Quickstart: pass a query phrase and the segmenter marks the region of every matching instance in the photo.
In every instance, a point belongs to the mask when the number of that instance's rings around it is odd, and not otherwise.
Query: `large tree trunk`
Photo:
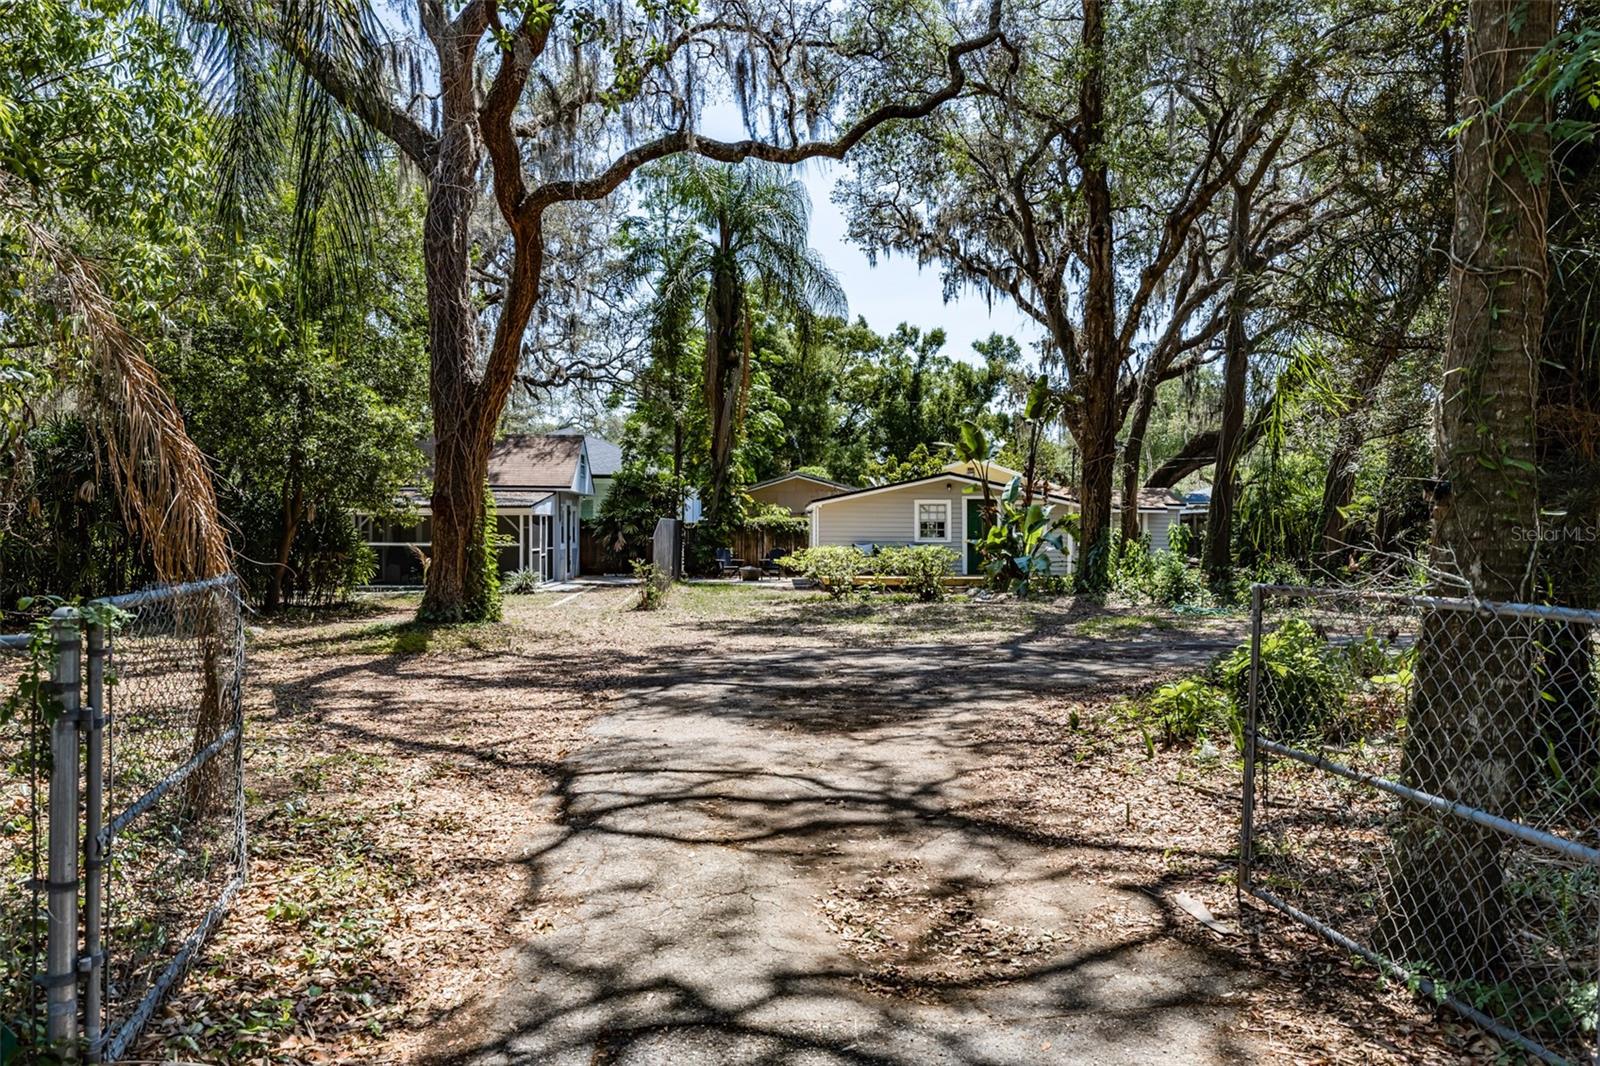
[[[1545,233],[1550,146],[1543,100],[1515,92],[1528,62],[1553,36],[1555,5],[1536,0],[1472,0],[1462,97],[1468,122],[1458,146],[1448,342],[1442,411],[1441,486],[1435,505],[1432,564],[1461,575],[1480,599],[1517,600],[1531,593],[1538,514],[1534,421],[1535,387],[1546,293]],[[1533,634],[1528,622],[1440,610],[1423,617],[1403,771],[1411,786],[1506,816],[1515,816],[1537,740],[1538,687],[1533,668]],[[1507,946],[1500,836],[1457,818],[1408,807],[1396,843],[1395,874],[1379,933],[1387,952],[1447,981],[1494,979]]]
[[[1087,276],[1084,292],[1081,337],[1085,374],[1078,439],[1082,453],[1081,532],[1074,583],[1080,591],[1101,592],[1109,585],[1109,535],[1117,456],[1116,436],[1122,422],[1116,397],[1122,362],[1117,326],[1114,215],[1105,151],[1105,27],[1101,0],[1084,0],[1082,37],[1086,67],[1080,90],[1080,126],[1084,147],[1081,189],[1087,222],[1083,253]]]
[[[430,392],[435,434],[431,499],[432,546],[420,616],[435,621],[467,621],[482,578],[469,564],[471,537],[481,521],[489,452],[498,412],[485,433],[479,394],[476,334],[467,279],[468,231],[472,182],[469,177],[459,186],[436,181],[430,189],[425,242],[431,366]]]
[[[704,514],[707,523],[713,523],[722,512],[730,489],[729,477],[737,439],[748,368],[748,347],[745,341],[741,289],[730,249],[731,233],[725,228],[721,234],[721,250],[715,265],[706,308],[707,330],[705,380],[705,400],[710,418],[710,453],[711,479]]]
[[[1232,573],[1232,529],[1237,487],[1237,470],[1244,451],[1244,420],[1250,347],[1245,327],[1250,294],[1244,277],[1249,244],[1250,201],[1243,187],[1235,186],[1231,237],[1234,278],[1230,287],[1225,338],[1222,402],[1216,462],[1203,551],[1202,563],[1214,587],[1226,584]]]
[[[1346,512],[1353,498],[1361,440],[1360,428],[1361,408],[1354,405],[1340,414],[1334,445],[1325,477],[1320,514],[1320,538],[1319,561],[1325,568],[1337,568],[1348,550],[1349,522]]]
[[[1077,437],[1082,458],[1080,534],[1075,572],[1075,582],[1079,591],[1102,592],[1108,585],[1111,517],[1118,452],[1116,438],[1118,423],[1115,401],[1109,398],[1104,404],[1088,406]]]
[[[439,49],[442,125],[429,181],[423,243],[429,319],[430,393],[435,429],[432,553],[419,618],[446,622],[482,620],[497,616],[500,602],[491,581],[496,563],[487,543],[486,501],[488,458],[520,363],[523,336],[540,292],[543,246],[542,221],[523,210],[526,191],[517,142],[509,121],[531,58],[521,44],[500,69],[481,104],[474,55],[481,28],[465,26],[460,40],[448,38]],[[485,151],[492,163],[493,187],[500,215],[507,222],[514,248],[488,353],[481,352],[479,320],[470,285],[472,222]]]
[[[453,67],[442,75],[445,120],[434,171],[429,177],[423,235],[430,361],[430,395],[435,435],[431,500],[432,546],[419,618],[442,622],[477,620],[484,576],[472,540],[482,521],[488,458],[501,409],[484,405],[476,312],[470,290],[471,219],[477,200],[477,174],[481,153],[470,83],[460,84],[467,73]]]
[[[1388,369],[1399,358],[1400,338],[1392,334],[1383,339],[1376,351],[1370,352],[1353,386],[1350,404],[1340,415],[1334,446],[1325,479],[1320,512],[1319,560],[1323,566],[1335,568],[1351,547],[1348,543],[1350,524],[1345,512],[1353,500],[1362,441],[1363,420],[1369,409],[1373,396]],[[1416,279],[1418,297],[1403,315],[1402,332],[1408,324],[1420,299],[1421,286],[1431,285],[1433,276],[1430,272],[1426,278]]]

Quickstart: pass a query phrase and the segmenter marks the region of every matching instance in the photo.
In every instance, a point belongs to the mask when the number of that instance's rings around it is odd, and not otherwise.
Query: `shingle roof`
[[[525,489],[570,490],[576,477],[579,456],[584,450],[584,436],[541,434],[512,434],[497,441],[491,450],[488,468],[488,478],[491,488],[498,490],[506,488]],[[423,449],[430,459],[430,468],[427,473],[428,481],[432,479],[431,459],[434,452],[434,441],[423,442]]]
[[[621,446],[598,436],[587,432],[580,427],[568,424],[552,431],[552,435],[567,436],[582,436],[587,442],[591,476],[598,477],[614,476],[620,470],[623,463],[623,454]]]
[[[851,490],[857,487],[846,483],[801,472],[791,472],[746,486],[744,491],[750,491],[771,486],[792,479],[801,479],[843,490]]]
[[[623,452],[619,445],[596,436],[587,435],[587,442],[591,475],[598,477],[612,477],[620,470],[623,463]]]
[[[578,460],[584,449],[584,440],[582,436],[516,434],[505,437],[495,443],[489,457],[488,477],[491,487],[539,488],[562,489],[571,487],[576,477]]]

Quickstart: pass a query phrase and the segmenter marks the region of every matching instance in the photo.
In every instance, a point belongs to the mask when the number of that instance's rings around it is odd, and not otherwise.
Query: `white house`
[[[978,563],[972,544],[981,523],[984,479],[957,462],[941,473],[896,483],[844,492],[813,500],[805,509],[811,520],[809,545],[904,546],[932,544],[946,545],[958,553],[958,573],[977,573]],[[1148,536],[1152,550],[1166,550],[1169,530],[1178,518],[1182,502],[1170,493],[1149,490],[1140,494],[1139,523],[1142,534]],[[1075,498],[1062,489],[1037,500],[1053,511],[1059,508],[1074,514],[1079,507]],[[987,473],[992,492],[998,495],[1016,472],[991,464]],[[1069,537],[1066,555],[1050,552],[1053,571],[1064,573],[1070,569],[1075,545]]]
[[[535,569],[543,580],[563,581],[579,574],[579,520],[584,500],[593,496],[594,486],[585,436],[565,434],[509,435],[496,443],[489,458],[488,478],[497,513],[497,531],[502,540],[499,556],[501,572]],[[431,511],[428,498],[420,488],[407,495],[421,517],[417,525],[378,522],[367,516],[357,518],[363,538],[375,551],[379,563],[374,582],[385,585],[419,583],[422,578],[422,563],[417,552],[427,554],[431,547]],[[431,441],[423,449],[431,454]]]

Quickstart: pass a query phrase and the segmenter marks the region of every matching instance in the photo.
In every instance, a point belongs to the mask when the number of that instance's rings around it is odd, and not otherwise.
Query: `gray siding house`
[[[978,563],[971,541],[980,527],[983,496],[983,479],[968,472],[959,464],[953,464],[944,473],[897,483],[851,491],[813,500],[805,509],[811,520],[809,545],[903,546],[944,545],[958,553],[958,573],[977,573]],[[1140,531],[1149,537],[1151,550],[1165,550],[1169,547],[1168,533],[1180,514],[1181,500],[1161,491],[1142,494],[1139,510]],[[1075,544],[1068,537],[1066,554],[1049,551],[1054,573],[1068,573],[1073,563]],[[1053,512],[1058,508],[1072,514],[1078,510],[1076,500],[1068,494],[1054,494],[1039,500]],[[990,470],[990,485],[995,495],[1002,491],[1013,472],[997,467]]]
[[[524,570],[536,570],[544,581],[564,581],[579,575],[579,516],[584,501],[592,497],[595,489],[584,435],[524,434],[507,436],[496,443],[490,455],[488,481],[496,503],[497,531],[502,541],[499,560],[502,573]],[[419,488],[406,494],[420,516],[416,525],[376,521],[369,516],[358,516],[358,529],[378,558],[377,585],[420,584],[424,572],[417,552],[427,554],[431,547],[431,510],[426,492]],[[423,449],[431,455],[431,441]]]

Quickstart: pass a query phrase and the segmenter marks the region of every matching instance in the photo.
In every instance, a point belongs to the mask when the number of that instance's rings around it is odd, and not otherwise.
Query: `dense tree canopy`
[[[562,410],[612,411],[631,464],[683,500],[804,468],[857,484],[936,470],[966,419],[1021,458],[1020,404],[1031,373],[1044,369],[1061,403],[1038,451],[1044,475],[1074,487],[1086,512],[1081,583],[1102,583],[1103,546],[1135,534],[1127,503],[1143,485],[1210,491],[1206,532],[1194,545],[1225,596],[1232,571],[1396,575],[1419,556],[1433,504],[1435,411],[1447,394],[1444,375],[1466,24],[1456,12],[1400,2],[1293,5],[1261,0],[981,4],[930,22],[875,2],[812,13],[729,6],[710,12],[521,15],[476,2],[418,7],[415,52],[396,23],[292,4],[277,14],[196,3],[165,23],[130,5],[22,4],[1,37],[0,168],[4,200],[3,366],[9,550],[40,562],[52,523],[72,523],[117,560],[91,582],[129,582],[157,562],[144,512],[262,575],[264,598],[321,566],[292,545],[303,529],[361,573],[349,516],[394,507],[397,486],[418,476],[412,440],[445,426],[462,446],[432,489],[466,521],[482,502],[474,456],[519,388],[518,425],[548,424]],[[1536,406],[1539,520],[1562,531],[1541,541],[1535,586],[1566,602],[1592,601],[1600,565],[1581,532],[1595,522],[1594,463],[1594,11],[1567,3],[1516,84],[1549,103],[1551,205],[1544,238],[1549,277]],[[962,353],[948,350],[938,309],[883,334],[848,316],[807,231],[807,205],[784,161],[849,152],[838,194],[856,241],[891,271],[905,257],[940,266],[950,295],[977,290],[1038,323],[1040,345],[995,336]],[[699,135],[721,98],[755,136],[730,143]],[[215,76],[209,97],[194,74],[197,51]],[[803,58],[776,46],[802,39],[821,43]],[[253,439],[239,413],[274,430]]]

